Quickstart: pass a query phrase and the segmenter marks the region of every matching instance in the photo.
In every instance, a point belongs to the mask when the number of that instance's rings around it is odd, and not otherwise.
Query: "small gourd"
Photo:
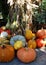
[[[32,33],[32,31],[27,29],[25,32],[25,36],[27,40],[28,40],[32,39],[35,35],[36,34]]]
[[[36,46],[36,41],[34,40],[29,40],[27,44],[29,48],[31,48],[35,49],[37,45]]]
[[[23,47],[23,42],[21,41],[16,41],[14,44],[14,49],[17,50]]]

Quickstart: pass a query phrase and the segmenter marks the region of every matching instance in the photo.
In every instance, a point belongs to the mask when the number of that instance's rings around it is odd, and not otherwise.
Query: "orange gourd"
[[[34,49],[28,48],[22,48],[17,51],[17,56],[19,60],[25,63],[28,63],[34,61],[36,58],[36,53]]]
[[[34,40],[29,40],[27,44],[29,48],[31,48],[35,49],[36,47],[36,41]]]
[[[26,30],[25,32],[25,36],[27,40],[28,40],[32,39],[35,35],[34,32],[33,34],[31,30]]]

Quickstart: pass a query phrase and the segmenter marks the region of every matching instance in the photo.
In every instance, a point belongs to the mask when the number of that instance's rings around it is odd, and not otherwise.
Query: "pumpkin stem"
[[[33,37],[32,40],[35,40],[36,37]]]
[[[1,40],[0,42],[0,46],[2,44]]]
[[[42,39],[45,41],[46,41],[46,38]]]
[[[41,29],[43,30],[43,26]]]
[[[46,48],[46,45],[45,46]]]
[[[26,47],[25,50],[28,51],[28,47]]]
[[[5,49],[6,47],[4,43],[2,46],[1,44],[2,49]]]
[[[27,49],[27,46],[28,48],[27,41],[25,45]]]

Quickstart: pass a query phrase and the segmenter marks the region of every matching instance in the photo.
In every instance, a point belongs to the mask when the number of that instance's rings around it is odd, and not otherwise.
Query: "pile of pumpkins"
[[[6,30],[3,26],[3,29],[1,26],[0,31],[0,62],[7,62],[11,61],[14,57],[15,53],[14,49],[10,44],[10,37],[11,31],[10,30]]]
[[[41,28],[41,29],[36,32],[37,40],[36,38],[37,47],[40,48],[44,46],[45,48],[46,44],[46,29]]]
[[[21,61],[25,63],[27,63],[31,62],[35,60],[37,55],[36,54],[36,53],[35,49],[40,46],[38,46],[39,42],[38,44],[39,40],[40,39],[42,38],[36,39],[36,35],[38,38],[38,30],[36,34],[32,33],[32,31],[30,30],[26,30],[25,32],[25,36],[21,35],[13,35],[12,37],[11,32],[10,30],[6,30],[5,28],[3,29],[4,28],[0,28],[0,62],[8,62],[14,59],[17,54],[17,58]],[[9,38],[8,39],[8,37],[9,37]],[[44,37],[44,39],[45,39],[45,38]],[[17,52],[16,53],[16,51],[17,51]]]

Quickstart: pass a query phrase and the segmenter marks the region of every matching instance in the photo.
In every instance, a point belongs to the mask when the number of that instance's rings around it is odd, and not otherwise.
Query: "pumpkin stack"
[[[13,49],[17,50],[17,57],[21,62],[28,63],[34,61],[36,58],[36,51],[34,49],[27,46],[28,47],[24,47],[26,46],[26,40],[24,36],[20,35],[18,35],[11,37],[10,42],[10,44],[15,48]],[[30,42],[33,44],[35,44],[35,41],[34,43]],[[35,47],[34,46],[34,48],[35,48]]]
[[[5,30],[1,30],[1,27],[0,29],[0,62],[7,62],[11,61],[14,57],[15,55],[14,48],[9,44],[10,42],[7,38],[8,34],[9,36],[8,31],[6,32]]]
[[[45,29],[41,28],[43,29],[38,30],[36,34],[37,37],[36,41],[38,49],[39,48],[44,47],[42,46],[46,46],[46,29]]]
[[[13,58],[14,60],[15,54],[17,54],[17,58],[22,62],[27,63],[34,61],[36,58],[36,51],[34,50],[36,47],[36,43],[34,39],[35,35],[34,32],[33,34],[31,30],[26,30],[25,35],[25,37],[21,35],[14,35],[9,39],[11,40],[7,39],[8,35],[10,35],[10,32],[8,30],[6,33],[6,29],[1,28],[4,30],[1,30],[0,35],[1,33],[0,40],[0,62],[8,62],[12,60]],[[26,42],[27,43],[27,47],[26,44]],[[27,39],[27,42],[26,41]],[[10,43],[10,44],[9,45],[9,43]],[[26,47],[25,48],[25,46],[26,46]],[[16,53],[16,51],[17,51],[17,52]]]

